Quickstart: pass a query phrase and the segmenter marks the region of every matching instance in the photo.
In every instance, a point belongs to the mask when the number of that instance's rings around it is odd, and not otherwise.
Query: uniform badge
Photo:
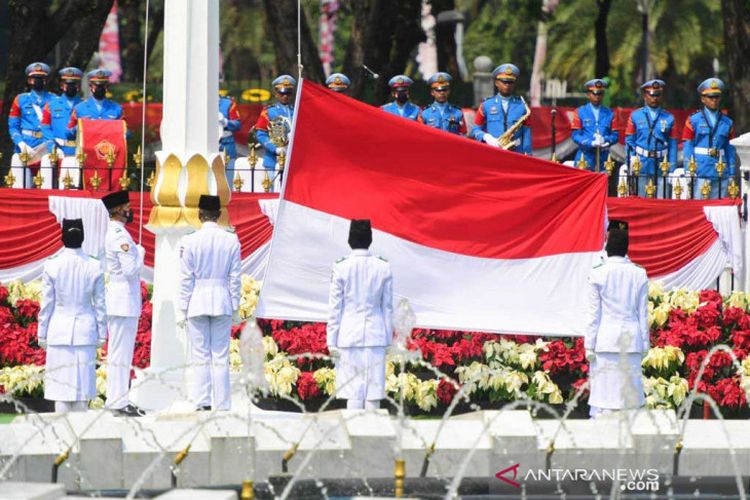
[[[129,252],[130,247],[129,244],[125,243],[123,244],[121,244],[120,247],[121,248],[123,252]]]
[[[663,119],[661,121],[661,129],[662,133],[666,132],[667,122],[667,120]]]
[[[490,109],[489,113],[492,114],[497,114],[498,111],[496,106],[492,106]]]

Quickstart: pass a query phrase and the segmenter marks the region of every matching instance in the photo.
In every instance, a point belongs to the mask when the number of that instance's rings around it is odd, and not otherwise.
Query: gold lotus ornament
[[[15,183],[16,179],[12,172],[12,171],[9,170],[6,176],[4,176],[4,182],[6,187],[12,187]]]
[[[604,164],[604,167],[607,173],[607,175],[611,177],[614,171],[615,165],[615,163],[611,156],[611,152],[607,158]]]
[[[739,198],[740,189],[736,182],[734,178],[731,178],[727,189],[729,194],[730,198],[735,199]]]
[[[677,200],[681,199],[682,192],[683,190],[681,182],[678,181],[675,185],[673,189],[673,192]]]
[[[68,169],[66,169],[65,174],[65,175],[62,180],[65,191],[71,189],[73,182],[73,180]]]

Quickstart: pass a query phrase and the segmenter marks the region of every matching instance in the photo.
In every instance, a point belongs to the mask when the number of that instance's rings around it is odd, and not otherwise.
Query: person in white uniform
[[[47,351],[44,382],[44,398],[55,402],[55,412],[84,411],[88,408],[88,402],[96,396],[96,349],[106,341],[106,313],[104,291],[104,278],[98,260],[86,255],[81,248],[84,238],[82,219],[63,219],[62,226],[63,251],[45,262],[42,277],[42,297],[38,325],[38,344]]]
[[[336,379],[337,397],[347,399],[347,409],[377,409],[385,395],[385,359],[387,347],[391,345],[393,334],[393,279],[389,263],[385,259],[371,255],[369,250],[372,240],[370,220],[352,220],[348,241],[352,251],[349,256],[338,260],[333,266],[329,297],[329,318],[327,324],[327,344],[329,351],[336,360]]]
[[[588,278],[589,298],[589,311],[585,341],[586,357],[591,362],[589,403],[592,417],[615,410],[638,408],[644,404],[641,362],[650,345],[647,314],[648,279],[645,269],[631,262],[627,256],[628,244],[628,232],[621,229],[610,229],[606,247],[608,257],[606,261],[593,268]]]
[[[192,391],[193,402],[198,410],[230,410],[231,398],[229,371],[229,346],[232,323],[239,323],[240,281],[240,244],[236,235],[228,229],[217,224],[221,212],[220,199],[216,196],[202,195],[199,200],[199,218],[202,224],[201,229],[183,238],[181,250],[180,296],[178,307],[178,324],[187,324],[187,332],[191,347],[191,358],[195,375]]]
[[[128,397],[131,369],[137,330],[142,305],[140,279],[145,252],[142,246],[136,244],[124,225],[133,221],[133,215],[127,191],[115,191],[103,197],[102,201],[110,217],[105,240],[107,283],[106,296],[109,336],[107,355],[107,382],[106,407],[114,412],[116,416],[144,416],[144,412],[129,401]]]

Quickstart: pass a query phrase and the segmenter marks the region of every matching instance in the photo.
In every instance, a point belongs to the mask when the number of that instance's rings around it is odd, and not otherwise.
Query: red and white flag
[[[288,167],[273,236],[270,259],[257,312],[258,317],[326,322],[328,311],[328,291],[332,264],[350,251],[347,244],[349,219],[371,218],[373,229],[372,252],[389,260],[393,271],[395,302],[404,297],[410,301],[420,327],[552,335],[580,335],[584,333],[586,302],[586,277],[603,246],[607,177],[498,149],[412,122],[305,81],[300,86]]]

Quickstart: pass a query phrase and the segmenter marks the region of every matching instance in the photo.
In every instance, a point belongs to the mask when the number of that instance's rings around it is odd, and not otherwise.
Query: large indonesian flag
[[[300,87],[287,175],[276,222],[268,267],[257,313],[259,317],[319,321],[327,320],[328,292],[332,263],[349,252],[347,241],[350,218],[371,218],[374,231],[373,253],[391,261],[396,299],[407,297],[416,312],[418,327],[555,335],[581,335],[584,331],[586,303],[585,280],[603,243],[607,177],[501,150],[411,122],[305,81]]]

